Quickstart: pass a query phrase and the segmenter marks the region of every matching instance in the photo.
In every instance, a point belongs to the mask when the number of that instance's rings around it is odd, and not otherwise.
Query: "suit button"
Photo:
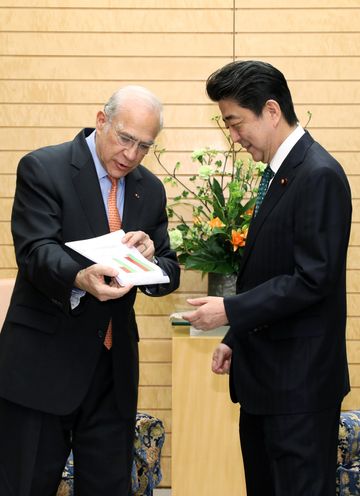
[[[102,330],[98,330],[98,336],[99,338],[103,338],[104,336],[104,331]]]
[[[253,333],[255,333],[259,331],[259,329],[260,328],[256,327],[253,329]]]

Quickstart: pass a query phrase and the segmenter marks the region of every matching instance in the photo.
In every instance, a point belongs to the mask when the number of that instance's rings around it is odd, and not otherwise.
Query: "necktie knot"
[[[254,213],[254,216],[256,216],[260,207],[260,206],[264,199],[271,179],[273,178],[274,174],[274,173],[269,165],[268,165],[265,170],[261,178],[256,201]]]

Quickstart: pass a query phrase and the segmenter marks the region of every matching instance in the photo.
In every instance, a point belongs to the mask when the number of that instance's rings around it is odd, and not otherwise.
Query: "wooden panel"
[[[1,72],[11,79],[18,79],[87,80],[139,81],[160,80],[203,80],[219,67],[231,61],[231,57],[197,57],[195,64],[193,58],[180,56],[176,58],[152,56],[154,57],[121,57],[116,52],[106,57],[99,57],[89,56],[85,57],[61,56],[55,58],[45,56],[39,57],[21,56],[21,64],[17,63],[20,58],[9,56],[0,57]],[[356,71],[357,59],[353,59],[354,71]]]
[[[360,387],[360,364],[356,363],[358,364],[352,364],[350,367],[350,382],[352,387]]]
[[[360,248],[358,247],[349,247],[348,252],[347,268],[351,270],[359,270],[360,268]]]
[[[304,9],[308,9],[321,8],[325,10],[331,8],[344,8],[359,7],[358,0],[293,0],[291,3],[291,8],[294,9],[303,11]],[[262,9],[289,8],[289,4],[287,0],[252,0],[251,5],[252,8]],[[244,0],[235,0],[235,8],[246,8],[249,4]]]
[[[139,386],[139,392],[138,409],[146,411],[155,405],[159,408],[170,409],[171,407],[171,387],[163,386],[165,387],[154,386],[156,387],[143,386]]]
[[[172,336],[172,328],[170,324],[168,316],[151,316],[137,315],[137,321],[139,330],[140,338],[143,339],[159,338],[162,339],[170,339]]]
[[[0,200],[0,222],[3,221],[9,221],[10,219],[13,201],[12,197],[9,199],[3,198],[1,199]],[[1,181],[1,175],[0,177],[0,183]]]
[[[86,82],[76,81],[55,81],[51,80],[43,81],[14,81],[0,80],[0,89],[1,101],[9,103],[54,103],[67,104],[72,103],[89,104],[87,103],[102,105],[108,100],[109,96],[121,86],[124,86],[117,81],[104,81],[100,84],[96,81],[91,80]],[[191,103],[198,104],[204,103],[209,105],[209,100],[205,94],[204,87],[204,82],[184,81],[179,82],[163,81],[147,81],[146,86],[153,92],[160,97],[163,103],[170,103],[187,104]],[[143,81],[134,80],[126,82],[133,84],[144,84]],[[343,83],[342,88],[350,92],[351,88],[346,87],[352,83]],[[353,103],[357,103],[355,99]]]
[[[309,81],[304,84],[304,81],[289,81],[289,85],[294,101],[296,105],[301,104],[305,105],[318,104],[356,104],[360,103],[360,90],[358,82],[348,81],[349,82],[335,81]]]
[[[65,81],[47,80],[15,81],[0,80],[0,89],[1,101],[9,103],[26,103],[95,104],[102,105],[115,90],[122,84],[117,81],[105,81],[100,84],[96,81],[87,81],[85,86],[82,81]],[[328,104],[360,104],[360,91],[359,84],[355,81],[326,81],[326,85],[321,81],[310,81],[305,84],[301,81],[289,81],[289,86],[293,95],[295,105]],[[147,81],[146,86],[161,98],[162,102],[166,104],[209,104],[209,100],[205,93],[205,81]],[[126,83],[137,84],[144,84],[144,80],[140,81],[135,79]],[[214,105],[214,109],[218,108]]]
[[[162,457],[170,457],[171,455],[171,446],[172,442],[171,435],[170,433],[166,433],[165,438],[165,442],[162,451]]]
[[[122,57],[116,54],[106,57],[96,57],[92,56],[82,57],[73,57],[60,56],[55,58],[44,56],[40,57],[22,56],[20,65],[18,57],[6,56],[0,57],[1,72],[11,79],[34,79],[103,80],[131,81],[168,80],[204,80],[214,71],[232,60],[232,57],[197,57],[195,63],[192,57],[180,57],[175,58],[154,56],[150,57]],[[298,80],[308,81],[319,80],[358,80],[360,76],[360,60],[357,56],[352,57],[342,56],[321,59],[321,65],[318,57],[311,57],[262,57],[262,60],[269,62],[281,70],[289,81]]]
[[[7,268],[15,268],[16,266],[15,255],[14,250],[12,246],[3,246],[0,252],[0,267]]]
[[[0,245],[12,245],[12,237],[11,233],[10,222],[0,221]]]
[[[350,240],[350,244],[354,246],[355,245],[356,245],[360,246],[360,224],[356,223],[353,222],[352,224]],[[360,185],[360,177],[359,179],[359,187]],[[360,193],[360,188],[359,191]],[[360,289],[359,287],[358,290]]]
[[[328,56],[342,56],[340,55],[355,56],[358,54],[358,48],[360,41],[360,33],[302,33],[300,37],[298,33],[267,33],[257,32],[255,33],[236,34],[235,39],[235,49],[236,57],[245,58],[250,58],[255,57],[260,59],[264,56],[291,56],[317,56],[321,57]]]
[[[146,43],[144,43],[144,34],[131,33],[101,33],[101,37],[95,33],[13,33],[2,33],[0,35],[0,54],[7,55],[44,55],[61,56],[65,55],[78,56],[111,56],[115,54],[123,56],[183,56],[187,54],[193,56],[205,56],[210,52],[215,56],[232,56],[232,34],[175,34],[171,33],[163,34],[146,33]]]
[[[101,106],[89,104],[57,105],[49,104],[43,105],[18,103],[20,104],[3,104],[0,116],[0,126],[53,127],[82,127],[87,123],[95,122],[96,115]],[[305,126],[308,120],[308,111],[312,112],[311,127],[318,128],[333,128],[340,127],[356,129],[355,124],[360,122],[360,105],[330,105],[296,105],[296,112],[301,124]],[[164,105],[164,119],[165,127],[178,129],[185,128],[201,128],[218,129],[212,119],[216,115],[220,115],[217,105],[208,103],[208,105]]]
[[[1,9],[0,24],[0,30],[8,31],[47,32],[52,32],[121,33],[167,33],[171,32],[184,33],[196,33],[204,30],[204,13],[200,10],[191,11],[186,9],[178,10],[169,23],[169,10],[131,9],[60,9],[37,9],[22,9],[17,11],[17,16],[13,15],[13,8]],[[214,8],[206,12],[206,32],[232,32],[233,24],[233,13],[231,9],[218,11]],[[218,22],[221,15],[221,23]]]
[[[25,153],[22,151],[5,151],[0,149],[0,174],[14,174],[16,171],[18,163],[21,158]]]
[[[360,197],[360,176],[357,176],[353,175],[348,177],[350,184],[352,192],[352,197],[355,198],[359,199]]]
[[[156,340],[141,340],[139,345],[140,362],[171,362],[171,340],[162,340],[158,339]]]
[[[347,272],[347,290],[350,292],[355,293],[360,292],[360,271],[356,271],[352,270]]]
[[[161,462],[162,469],[163,473],[163,478],[161,483],[159,486],[161,489],[162,487],[167,488],[171,486],[171,458],[164,457]]]
[[[348,341],[353,340],[360,340],[360,317],[348,317],[347,322],[347,331],[346,329],[347,337]]]
[[[15,191],[15,186],[16,180],[15,175],[7,175],[3,174],[2,176],[1,174],[0,189],[0,197],[7,197],[11,199],[13,198]],[[1,135],[1,131],[0,129],[0,133]]]
[[[347,348],[348,362],[351,364],[357,364],[359,363],[360,351],[360,341],[356,340],[351,340],[347,342]]]
[[[80,7],[85,8],[102,8],[106,7],[112,9],[122,9],[129,8],[136,9],[140,8],[155,9],[169,8],[169,0],[121,0],[121,4],[118,0],[0,0],[0,6],[7,7],[36,7],[40,8],[43,7],[76,8]],[[202,8],[206,9],[215,8],[233,8],[233,0],[171,0],[171,5],[172,9],[189,9]]]
[[[140,363],[140,385],[145,386],[155,385],[164,386],[171,386],[171,363],[162,363],[146,362],[144,363]]]
[[[297,9],[291,8],[284,9],[268,8],[261,10],[251,9],[237,9],[235,16],[235,24],[238,32],[247,32],[251,33],[264,31],[264,26],[266,26],[266,31],[270,33],[282,32],[283,33],[301,33],[302,37],[307,32],[333,33],[334,32],[354,32],[359,31],[360,19],[360,11],[357,9],[352,10],[339,8],[333,9],[312,9],[301,15]]]
[[[349,316],[360,316],[360,293],[348,293],[347,296],[347,311]]]

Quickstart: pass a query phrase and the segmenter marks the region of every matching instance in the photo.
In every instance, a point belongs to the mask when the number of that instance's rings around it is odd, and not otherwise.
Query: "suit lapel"
[[[138,167],[125,177],[125,198],[122,225],[125,232],[139,229],[139,220],[143,207],[145,197],[141,178],[142,180],[141,166]]]
[[[105,234],[109,232],[109,228],[105,208],[97,175],[95,166],[89,149],[85,140],[87,129],[78,134],[74,141],[73,148],[72,162],[73,174],[73,184],[83,208],[85,216],[87,217],[90,228],[94,237]]]
[[[247,238],[241,266],[239,274],[240,275],[251,252],[257,236],[268,216],[290,186],[292,182],[295,178],[298,171],[297,167],[303,162],[307,150],[314,141],[307,131],[303,137],[297,142],[285,159],[275,176],[272,182],[256,217],[252,218]]]

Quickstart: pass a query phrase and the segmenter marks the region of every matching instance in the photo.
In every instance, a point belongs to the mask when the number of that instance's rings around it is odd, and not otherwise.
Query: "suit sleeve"
[[[334,285],[338,284],[345,269],[346,256],[351,220],[351,200],[346,178],[330,167],[317,167],[301,179],[301,183],[294,194],[295,210],[293,225],[293,232],[287,235],[293,236],[293,273],[280,274],[265,281],[249,290],[235,296],[225,298],[224,302],[232,333],[238,335],[262,325],[271,324],[295,314],[317,303],[333,290]]]
[[[180,268],[175,251],[170,249],[170,242],[168,232],[168,220],[166,210],[166,195],[164,187],[162,183],[158,183],[160,190],[159,194],[160,200],[158,211],[156,215],[156,224],[149,234],[154,243],[155,249],[155,257],[160,268],[169,276],[170,282],[166,284],[151,285],[145,288],[141,286],[138,288],[150,296],[163,296],[172,292],[178,288],[180,281]]]
[[[33,154],[29,154],[20,161],[17,174],[17,181],[12,216],[12,231],[18,268],[25,278],[56,305],[68,310],[71,291],[76,274],[82,268],[65,252],[62,237],[62,215],[60,195],[57,194],[56,183],[49,173],[48,167]]]

